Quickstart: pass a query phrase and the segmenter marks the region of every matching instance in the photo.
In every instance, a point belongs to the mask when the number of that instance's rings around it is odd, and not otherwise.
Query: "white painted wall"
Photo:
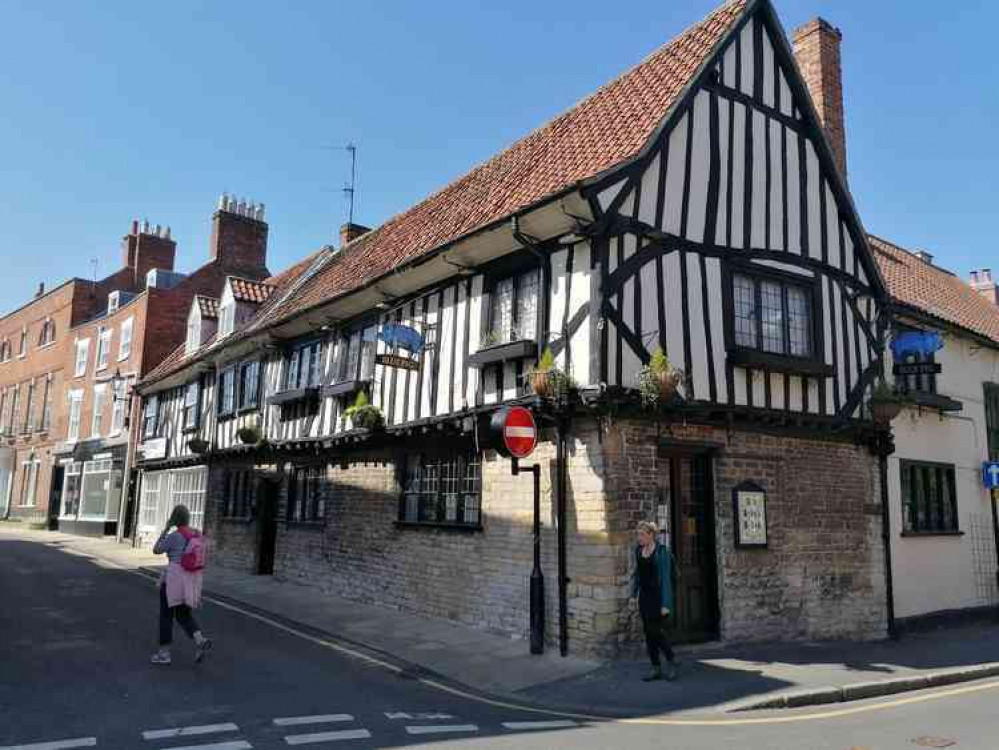
[[[942,368],[937,380],[937,393],[962,401],[963,411],[940,415],[936,410],[912,408],[906,410],[892,423],[897,452],[890,457],[888,483],[891,514],[892,554],[897,617],[907,617],[941,611],[999,604],[996,580],[995,543],[993,535],[989,493],[981,486],[981,463],[988,457],[983,382],[999,382],[999,352],[945,333],[945,348],[935,355]],[[957,496],[960,536],[906,537],[900,535],[903,529],[899,465],[904,458],[954,464]]]

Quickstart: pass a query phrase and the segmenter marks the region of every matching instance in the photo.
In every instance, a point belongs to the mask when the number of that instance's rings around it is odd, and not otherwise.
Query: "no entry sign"
[[[495,413],[491,421],[491,430],[494,447],[504,455],[520,459],[526,458],[531,455],[537,444],[537,427],[532,412],[524,407],[515,406],[502,409]]]

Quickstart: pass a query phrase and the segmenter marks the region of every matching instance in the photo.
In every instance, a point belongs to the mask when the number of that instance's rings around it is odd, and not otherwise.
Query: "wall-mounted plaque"
[[[767,530],[766,491],[760,486],[751,482],[739,484],[733,491],[735,526],[735,543],[737,548],[767,548]]]

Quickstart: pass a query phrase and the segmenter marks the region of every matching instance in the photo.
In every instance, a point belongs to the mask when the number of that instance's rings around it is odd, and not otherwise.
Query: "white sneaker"
[[[211,648],[213,644],[212,639],[205,637],[200,643],[196,644],[195,653],[195,662],[200,663],[204,658],[206,654]]]
[[[159,651],[152,655],[150,662],[155,665],[170,665],[172,662],[171,656],[169,652]]]

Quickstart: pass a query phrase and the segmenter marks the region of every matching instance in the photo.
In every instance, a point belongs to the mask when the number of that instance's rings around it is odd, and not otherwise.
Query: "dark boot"
[[[663,675],[662,670],[660,666],[653,666],[651,671],[648,676],[642,678],[642,682],[647,682],[658,681],[663,679]]]

